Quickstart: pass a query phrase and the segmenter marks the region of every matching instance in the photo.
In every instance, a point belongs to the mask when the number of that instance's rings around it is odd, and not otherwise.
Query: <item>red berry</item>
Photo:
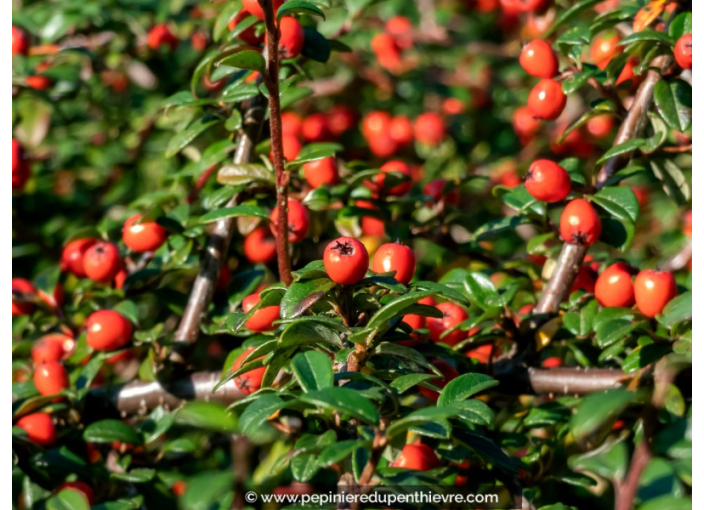
[[[575,199],[568,203],[562,213],[560,221],[560,233],[563,239],[569,243],[585,246],[589,246],[593,244],[599,239],[601,232],[601,219],[592,205],[584,199]]]
[[[302,241],[305,237],[308,231],[309,223],[309,214],[307,208],[295,199],[289,198],[287,203],[288,205],[288,239],[290,243],[297,243]],[[278,207],[275,207],[270,216],[271,232],[276,236],[276,227],[278,219]]]
[[[208,39],[207,35],[202,32],[194,32],[191,37],[191,44],[194,50],[198,52],[204,51],[208,43]]]
[[[357,115],[354,109],[346,105],[336,105],[331,108],[327,114],[327,123],[328,129],[334,136],[339,136],[354,127]]]
[[[562,366],[563,362],[561,358],[556,356],[552,356],[554,357],[549,357],[544,360],[543,359],[542,366],[545,368],[558,368]]]
[[[541,121],[535,118],[533,111],[528,106],[523,106],[516,109],[513,116],[513,124],[514,130],[521,141],[524,144],[531,140],[541,127]]]
[[[29,37],[26,31],[19,27],[12,25],[12,55],[27,55],[29,48]]]
[[[396,460],[392,462],[391,467],[424,471],[435,469],[441,466],[440,461],[432,448],[424,444],[406,444],[403,448]]]
[[[22,146],[14,137],[12,140],[12,190],[21,190],[24,186],[30,175],[30,166],[28,161],[24,157],[24,151]]]
[[[414,124],[414,134],[417,141],[422,144],[429,145],[437,145],[442,141],[445,136],[445,126],[442,118],[439,114],[432,112],[426,112],[417,117]]]
[[[265,20],[265,15],[263,9],[259,4],[258,0],[242,0],[243,7],[256,17],[261,20]],[[274,15],[278,10],[284,0],[273,0]]]
[[[565,199],[569,194],[571,187],[571,179],[567,171],[558,164],[546,159],[541,159],[533,162],[529,168],[526,178],[526,189],[535,199],[546,202],[551,203],[557,202]]]
[[[335,157],[327,157],[305,163],[302,168],[305,179],[312,188],[317,188],[323,185],[332,185],[337,184],[339,178],[337,161]]]
[[[434,202],[439,202],[442,198],[447,203],[457,205],[459,201],[459,191],[456,187],[452,187],[450,191],[445,194],[444,193],[448,181],[441,179],[435,179],[435,180],[428,182],[423,189],[423,194],[432,198]]]
[[[595,297],[600,304],[605,307],[632,307],[635,301],[635,297],[633,284],[631,280],[632,276],[632,270],[628,265],[622,262],[617,262],[606,269],[601,273],[597,279],[595,287]]]
[[[328,128],[328,120],[326,115],[321,113],[315,113],[304,117],[301,130],[304,140],[311,142],[315,142],[324,141],[330,139],[330,132]]]
[[[597,275],[596,270],[585,264],[579,268],[577,275],[570,291],[575,293],[579,290],[584,290],[585,292],[592,293],[595,291],[595,287]]]
[[[85,497],[87,502],[92,507],[95,501],[95,497],[93,489],[86,483],[81,481],[75,481],[73,482],[65,482],[58,486],[54,492],[58,494],[60,492],[64,490],[72,490],[76,491],[80,493]]]
[[[257,35],[256,30],[254,26],[250,26],[239,33],[237,37],[245,43],[254,46],[258,46],[264,39],[264,34]],[[234,18],[232,18],[228,24],[228,28],[231,30],[235,30],[238,24],[251,16],[249,10],[242,8]]]
[[[296,113],[291,111],[287,111],[282,113],[281,117],[282,123],[282,133],[285,138],[289,136],[297,138],[301,136],[302,125],[303,121],[301,117]]]
[[[551,46],[544,39],[536,39],[525,45],[521,52],[519,60],[520,64],[527,73],[533,77],[550,79],[556,77],[559,71],[558,66],[558,60]]]
[[[412,33],[413,27],[410,20],[403,16],[394,16],[387,21],[385,25],[385,31],[393,37],[398,47],[402,49],[410,49],[413,45]]]
[[[651,270],[643,270],[636,276],[634,284],[635,302],[640,312],[647,317],[652,318],[661,313],[670,300],[677,296],[677,286],[674,277],[671,272]]]
[[[261,388],[263,377],[266,370],[265,366],[256,368],[238,375],[234,379],[236,385],[239,390],[247,396]],[[233,371],[238,370],[242,365],[245,359],[256,348],[249,348],[239,355],[233,365]]]
[[[475,359],[481,363],[486,364],[488,363],[494,349],[492,344],[485,344],[474,348],[470,350],[466,353],[466,357],[471,359]]]
[[[394,279],[406,286],[414,276],[416,263],[414,251],[409,247],[401,244],[393,243],[388,243],[379,247],[374,256],[372,263],[372,270],[376,273],[385,273],[395,271]]]
[[[299,141],[297,137],[289,135],[282,136],[283,154],[285,161],[292,161],[296,159],[302,148],[301,142]],[[273,149],[269,159],[273,160]]]
[[[386,163],[380,168],[381,172],[373,177],[373,182],[367,182],[366,185],[374,191],[378,192],[384,190],[385,176],[386,173],[396,173],[411,177],[411,169],[406,163],[397,160],[393,160]],[[385,191],[390,195],[395,196],[399,196],[408,193],[412,187],[412,183],[409,179]]]
[[[606,67],[611,59],[622,51],[623,49],[619,44],[621,39],[620,35],[615,31],[610,31],[595,38],[591,45],[590,54],[592,62],[602,69]]]
[[[395,116],[390,122],[388,135],[393,141],[400,145],[406,145],[411,143],[414,138],[414,134],[413,125],[409,118],[404,116]]]
[[[325,269],[330,279],[339,284],[346,285],[354,285],[363,279],[369,266],[369,255],[364,245],[356,239],[348,237],[341,237],[330,242],[324,250],[323,259]]]
[[[463,308],[451,302],[444,302],[435,306],[443,313],[443,318],[427,317],[426,324],[429,330],[431,338],[434,342],[438,342],[453,346],[462,340],[467,337],[467,332],[456,329],[442,338],[440,337],[446,330],[450,329],[468,319],[468,314]]]
[[[272,323],[279,319],[280,311],[280,306],[267,306],[269,307],[260,308],[245,322],[245,326],[252,331],[259,332],[274,330],[277,326]],[[262,300],[258,292],[249,295],[243,299],[242,303],[244,312],[247,313]]]
[[[265,227],[258,227],[245,237],[244,244],[244,253],[248,260],[253,263],[267,263],[273,260],[276,256],[276,246],[274,237],[271,235],[270,230]]]
[[[603,139],[609,136],[613,129],[614,125],[614,120],[612,115],[608,114],[602,114],[591,118],[587,121],[586,126],[587,132],[595,138],[598,139]]]
[[[555,120],[560,116],[565,107],[567,101],[567,97],[562,90],[562,86],[559,82],[548,79],[543,79],[534,86],[529,95],[528,102],[528,106],[535,117],[539,119],[548,120]]]
[[[97,351],[112,351],[117,350],[123,347],[130,341],[132,334],[132,325],[129,320],[119,313],[111,310],[100,310],[90,315],[86,322],[87,335],[86,340],[88,345]]]
[[[675,59],[680,67],[684,69],[692,69],[692,34],[690,33],[680,37],[676,43],[674,49],[674,53]]]
[[[125,223],[123,229],[123,240],[128,248],[136,252],[146,252],[155,251],[164,244],[167,236],[166,230],[155,222],[144,222],[137,224],[135,223],[140,220],[141,215],[137,214],[130,217]]]
[[[72,351],[76,341],[70,336],[59,333],[50,333],[43,336],[36,341],[32,347],[31,354],[34,364],[38,366],[49,362],[60,361],[64,356]]]
[[[167,46],[173,51],[175,50],[179,43],[178,39],[170,30],[166,24],[158,24],[151,28],[147,36],[147,44],[149,48],[156,50],[162,46]]]
[[[280,19],[279,24],[280,37],[279,40],[279,53],[281,58],[294,58],[300,54],[304,43],[304,31],[299,21],[295,18],[289,16],[285,16]]]
[[[374,155],[380,158],[387,158],[394,155],[398,149],[398,144],[391,138],[390,134],[385,132],[380,134],[373,138],[369,138],[368,142],[370,150]]]
[[[385,225],[383,220],[375,216],[361,216],[361,227],[363,235],[368,236],[385,236]],[[366,209],[375,210],[376,208],[371,202],[359,200],[354,204],[358,207]]]
[[[35,370],[33,379],[36,387],[40,394],[45,396],[58,394],[64,389],[69,387],[69,380],[68,375],[63,365],[57,361],[51,361],[41,365]]]
[[[24,430],[31,441],[42,446],[50,446],[55,443],[57,436],[55,427],[51,416],[45,413],[38,412],[26,415],[17,421],[16,425]]]
[[[442,389],[452,380],[459,376],[459,374],[456,369],[444,361],[440,360],[434,360],[430,363],[437,368],[442,373],[442,379],[432,379],[431,382]],[[421,386],[419,386],[420,393],[430,400],[437,401],[439,394],[437,391]]]
[[[97,282],[112,282],[115,277],[122,267],[122,263],[118,247],[110,242],[99,241],[86,250],[83,258],[85,275]]]
[[[36,298],[36,294],[37,290],[31,282],[22,278],[12,278],[12,292],[13,296],[12,307],[12,316],[18,316],[31,314],[35,307],[35,304],[31,301]]]
[[[373,111],[365,115],[362,120],[361,131],[367,140],[371,139],[383,133],[388,133],[392,118],[388,113],[381,111]]]
[[[685,213],[683,220],[683,225],[682,230],[683,234],[691,238],[692,238],[692,211],[690,210]]]
[[[69,242],[63,249],[61,259],[61,266],[62,270],[69,271],[81,278],[85,277],[86,275],[84,268],[84,257],[88,249],[98,242],[98,239],[88,238],[79,239]]]

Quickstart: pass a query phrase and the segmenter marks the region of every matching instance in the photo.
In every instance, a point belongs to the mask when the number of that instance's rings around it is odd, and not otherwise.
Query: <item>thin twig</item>
[[[275,236],[280,280],[287,286],[292,282],[288,235],[288,191],[289,175],[284,166],[283,141],[279,85],[278,39],[279,35],[272,0],[258,0],[265,14],[266,36],[266,69],[263,75],[265,84],[269,93],[270,129],[272,148],[272,157],[276,175],[277,212],[278,216],[275,228]]]
[[[234,217],[227,217],[216,222],[209,236],[202,258],[199,273],[194,282],[189,299],[179,326],[175,334],[173,349],[170,357],[171,361],[183,364],[188,347],[197,340],[202,319],[208,308],[212,299],[226,251],[230,243],[236,222]],[[265,111],[262,105],[262,100],[259,95],[251,100],[245,113],[243,121],[243,130],[239,138],[234,160],[235,164],[243,164],[248,162],[251,156],[252,150],[260,134]],[[227,202],[226,207],[236,206],[239,196],[236,194]]]
[[[692,259],[693,251],[693,246],[690,240],[681,250],[660,266],[663,271],[677,271],[685,268]]]

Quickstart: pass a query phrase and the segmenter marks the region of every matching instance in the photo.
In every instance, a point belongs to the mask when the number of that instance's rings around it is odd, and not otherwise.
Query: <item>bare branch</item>
[[[677,271],[685,268],[692,258],[693,252],[693,246],[690,240],[681,250],[664,263],[662,264],[661,269],[664,271]]]
[[[188,347],[197,340],[202,319],[208,308],[212,299],[222,264],[233,234],[235,224],[235,218],[229,217],[217,221],[211,231],[202,257],[199,273],[195,279],[185,311],[175,335],[173,349],[170,359],[175,362],[183,364]],[[236,164],[248,163],[252,150],[260,134],[264,117],[265,110],[262,105],[262,97],[255,97],[250,102],[243,119],[243,130],[239,138],[234,160]],[[235,194],[227,203],[226,207],[231,207],[237,204],[239,196]]]

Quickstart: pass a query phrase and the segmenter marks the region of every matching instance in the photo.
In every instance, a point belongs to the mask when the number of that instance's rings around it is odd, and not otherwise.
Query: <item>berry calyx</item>
[[[235,376],[234,381],[239,390],[246,395],[248,395],[260,389],[265,371],[266,371],[266,367],[258,367]],[[246,350],[238,356],[233,365],[233,371],[239,370],[247,356],[256,349],[252,347]]]
[[[136,252],[148,252],[155,251],[165,243],[167,235],[167,231],[155,222],[148,221],[137,223],[140,219],[142,215],[136,214],[126,220],[123,229],[123,240],[128,248]]]
[[[560,233],[564,241],[573,244],[584,246],[589,246],[595,243],[599,238],[601,234],[601,219],[592,205],[584,199],[578,198],[569,202],[563,211],[560,220]]]
[[[519,58],[519,62],[523,69],[531,76],[539,78],[554,78],[559,73],[558,60],[551,46],[544,39],[536,39],[525,45],[522,50]]]
[[[305,237],[308,231],[309,225],[309,216],[308,209],[298,201],[290,197],[287,202],[288,214],[288,239],[290,243],[297,243],[302,241]],[[276,229],[279,213],[278,207],[275,207],[270,215],[270,224],[273,235],[276,235]]]
[[[115,244],[109,242],[99,241],[94,244],[86,250],[83,259],[83,268],[87,277],[97,282],[107,283],[112,282],[117,274],[122,268],[122,263],[119,250]]]
[[[555,120],[560,116],[565,107],[568,97],[564,94],[561,83],[550,79],[543,79],[534,86],[529,95],[528,100],[528,105],[535,118],[545,120]]]
[[[634,289],[632,281],[632,269],[628,264],[621,262],[613,264],[603,271],[597,279],[595,287],[595,296],[600,305],[607,307],[631,307],[635,302],[635,298]]]
[[[273,306],[263,307],[256,310],[245,323],[245,327],[256,332],[262,332],[274,330],[277,326],[272,323],[280,318],[280,308],[277,304]],[[242,302],[243,310],[246,314],[261,301],[260,293],[256,292],[245,297]]]
[[[86,322],[87,335],[86,340],[88,345],[97,351],[112,351],[123,348],[130,341],[132,334],[132,325],[129,320],[119,313],[111,310],[100,310],[90,315]]]
[[[323,259],[325,269],[331,279],[336,283],[343,285],[354,285],[363,279],[369,266],[369,256],[365,247],[359,240],[349,237],[341,237],[330,242],[324,250]]]
[[[414,252],[410,247],[396,243],[387,243],[378,248],[373,258],[371,270],[377,273],[382,273],[395,272],[394,278],[400,283],[407,285],[415,274],[416,260]]]
[[[446,331],[456,326],[468,318],[468,314],[463,308],[456,304],[451,302],[444,302],[435,306],[443,313],[443,318],[429,317],[426,320],[426,325],[429,330],[431,338],[434,342],[443,343],[453,346],[462,340],[467,337],[467,332],[457,329],[449,333],[441,338],[441,335]]]
[[[677,286],[674,277],[671,272],[652,270],[643,270],[635,277],[634,286],[635,302],[640,312],[647,317],[652,318],[661,313],[665,307],[677,294]]]
[[[567,171],[555,162],[545,159],[541,159],[533,162],[529,168],[528,172],[525,179],[527,191],[536,199],[544,202],[551,203],[557,202],[565,199],[569,194],[571,187],[571,179]]]

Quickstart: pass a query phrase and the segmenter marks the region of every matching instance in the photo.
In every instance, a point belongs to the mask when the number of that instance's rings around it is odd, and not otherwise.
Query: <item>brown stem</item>
[[[279,35],[272,0],[258,0],[265,14],[266,36],[266,69],[264,73],[264,82],[269,93],[270,129],[272,148],[272,157],[276,175],[277,212],[278,216],[275,228],[275,237],[280,279],[287,286],[292,283],[291,266],[288,242],[288,191],[289,175],[284,166],[281,112],[279,89],[278,41]]]
[[[195,279],[185,311],[175,335],[172,353],[170,357],[171,361],[184,364],[188,348],[197,340],[202,319],[212,299],[226,251],[230,243],[236,222],[235,218],[229,217],[216,222],[209,236],[202,258],[199,273]],[[239,139],[233,163],[240,164],[248,163],[252,150],[260,134],[265,111],[261,104],[261,97],[256,97],[251,100],[245,113],[243,123],[243,131]],[[225,207],[231,207],[237,205],[238,195],[234,194]]]
[[[213,389],[220,379],[221,372],[198,372],[167,383],[136,381],[124,385],[106,386],[93,389],[89,392],[86,410],[96,417],[103,417],[106,412],[119,413],[123,418],[133,415],[145,415],[160,405],[168,409],[174,409],[191,400],[208,400],[228,404],[238,401],[244,397],[232,380],[213,393]],[[512,383],[518,380],[528,384],[520,387],[537,393],[574,394],[583,394],[621,386],[629,377],[620,370],[568,368],[555,369],[530,369],[511,374],[495,375],[501,382]]]
[[[571,289],[587,252],[587,248],[577,246],[565,243],[559,256],[555,270],[538,303],[534,309],[532,314],[553,314],[558,312],[560,303],[565,300]],[[637,91],[627,115],[621,125],[614,141],[614,146],[619,145],[640,135],[646,123],[648,111],[652,105],[654,87],[661,78],[661,72],[671,65],[672,57],[668,55],[663,55],[653,59],[651,66],[659,69],[651,69]],[[600,170],[596,180],[596,186],[598,190],[604,187],[611,176],[626,164],[632,152],[609,159]]]

